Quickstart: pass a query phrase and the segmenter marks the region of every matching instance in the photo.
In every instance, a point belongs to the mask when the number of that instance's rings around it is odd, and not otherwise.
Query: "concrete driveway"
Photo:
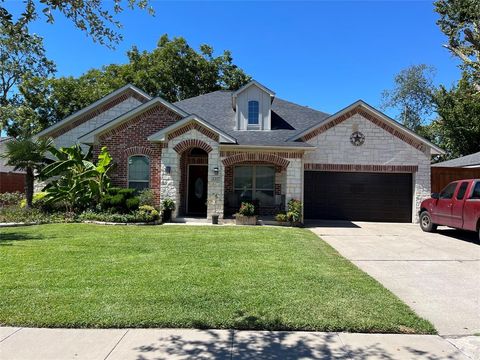
[[[351,222],[324,222],[306,223],[310,229],[361,269],[376,279],[411,307],[421,316],[431,321],[441,335],[463,335],[480,333],[480,246],[476,234],[440,227],[438,233],[423,233],[418,225],[410,224]]]

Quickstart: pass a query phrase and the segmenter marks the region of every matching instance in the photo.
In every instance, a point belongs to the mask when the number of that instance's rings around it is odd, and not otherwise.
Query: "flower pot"
[[[257,216],[246,216],[237,214],[235,218],[236,222],[236,225],[256,225],[257,221]]]
[[[219,216],[218,214],[212,214],[212,224],[216,224],[214,225],[218,224]]]
[[[165,224],[165,222],[170,222],[172,217],[172,210],[169,209],[165,209],[162,214],[162,220]]]

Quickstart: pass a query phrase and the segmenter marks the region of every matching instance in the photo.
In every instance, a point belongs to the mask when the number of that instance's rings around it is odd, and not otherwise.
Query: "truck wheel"
[[[433,232],[436,230],[437,226],[437,225],[432,223],[431,217],[429,213],[427,211],[423,211],[420,215],[420,225],[421,229],[425,232]]]

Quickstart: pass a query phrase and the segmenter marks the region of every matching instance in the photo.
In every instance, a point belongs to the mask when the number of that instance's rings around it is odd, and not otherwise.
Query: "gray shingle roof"
[[[476,166],[474,165],[480,166],[480,152],[479,152],[468,155],[447,161],[446,161],[434,164],[431,165],[434,167],[465,167]]]
[[[174,104],[186,112],[196,114],[238,140],[239,145],[289,146],[295,146],[304,147],[309,145],[302,142],[287,141],[287,139],[300,132],[316,124],[322,122],[330,115],[307,107],[302,106],[277,98],[275,98],[272,104],[272,130],[268,131],[244,131],[234,130],[235,124],[235,113],[232,107],[232,91],[227,91],[221,90],[176,102]]]

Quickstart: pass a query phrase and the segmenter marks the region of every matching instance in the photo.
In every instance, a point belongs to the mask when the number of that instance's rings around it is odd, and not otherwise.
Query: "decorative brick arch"
[[[272,163],[281,167],[284,169],[288,167],[290,161],[287,160],[275,154],[267,153],[239,153],[241,154],[236,154],[228,157],[222,160],[223,166],[230,166],[239,163],[249,161],[260,161],[265,162]]]
[[[155,156],[154,155],[154,153],[152,149],[146,147],[140,146],[135,146],[133,147],[132,147],[125,149],[125,153],[127,157],[133,156],[136,155],[145,155],[151,157]]]
[[[191,148],[199,148],[209,153],[213,150],[212,147],[205,142],[201,140],[195,139],[189,139],[183,141],[179,143],[173,148],[176,152],[180,154],[187,150]]]

